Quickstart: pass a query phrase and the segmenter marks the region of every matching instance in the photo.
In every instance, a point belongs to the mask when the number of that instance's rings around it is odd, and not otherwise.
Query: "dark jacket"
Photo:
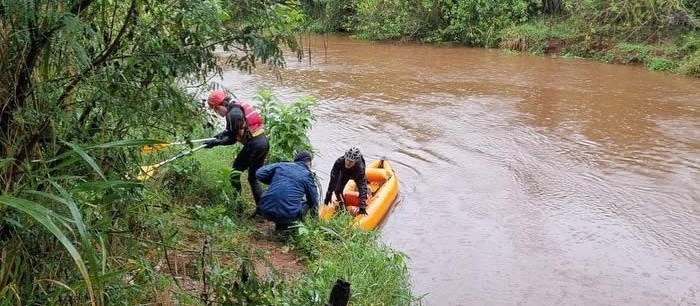
[[[345,158],[342,156],[336,160],[332,168],[326,197],[328,200],[333,192],[342,193],[344,187],[348,180],[350,179],[354,180],[359,191],[360,201],[360,207],[362,208],[366,207],[366,201],[368,193],[368,189],[365,171],[365,161],[363,157],[352,167],[349,169],[345,168]]]
[[[216,139],[212,141],[212,146],[226,145],[230,145],[234,144],[238,141],[237,137],[238,131],[246,126],[245,117],[242,108],[234,103],[230,103],[227,107],[226,124],[226,129],[220,133],[215,136]]]
[[[265,192],[262,197],[259,208],[261,214],[272,221],[277,222],[292,222],[301,219],[304,212],[303,205],[307,204],[312,211],[316,211],[319,201],[317,189],[313,175],[305,163],[301,162],[285,162],[269,164],[257,170],[256,175],[257,179],[263,183],[268,184],[269,188]]]

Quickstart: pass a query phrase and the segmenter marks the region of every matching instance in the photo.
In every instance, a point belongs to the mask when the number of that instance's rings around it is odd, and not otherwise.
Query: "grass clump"
[[[379,241],[378,231],[366,232],[353,227],[350,215],[342,214],[327,222],[311,220],[299,225],[291,239],[292,245],[300,250],[309,263],[304,277],[296,285],[295,295],[292,300],[295,305],[307,305],[318,304],[318,296],[326,296],[330,290],[335,279],[341,278],[351,283],[351,305],[408,305],[421,303],[411,295],[406,255],[391,249]]]
[[[541,18],[527,23],[512,26],[503,30],[500,36],[499,48],[524,52],[540,55],[558,52],[563,49],[566,49],[570,43],[577,35],[573,29],[565,24]]]

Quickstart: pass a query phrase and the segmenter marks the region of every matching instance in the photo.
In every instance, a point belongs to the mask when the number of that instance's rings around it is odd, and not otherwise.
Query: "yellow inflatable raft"
[[[368,215],[357,215],[354,219],[355,225],[364,230],[372,230],[376,228],[388,214],[398,195],[398,179],[388,160],[376,160],[366,165],[366,177],[368,182],[369,196],[366,210]],[[355,206],[359,205],[359,193],[353,180],[349,180],[344,188],[343,193],[344,202],[348,206]],[[329,220],[336,212],[342,209],[334,194],[332,203],[328,205],[320,204],[319,215],[322,220]]]

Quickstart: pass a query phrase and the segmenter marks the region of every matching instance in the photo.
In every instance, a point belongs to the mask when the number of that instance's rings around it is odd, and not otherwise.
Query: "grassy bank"
[[[158,225],[159,236],[164,237],[161,246],[148,255],[157,268],[150,271],[150,279],[160,279],[160,285],[153,291],[171,292],[167,299],[191,305],[207,305],[199,298],[206,293],[212,300],[225,305],[323,305],[327,300],[335,279],[341,278],[351,282],[351,305],[410,305],[412,301],[408,280],[409,276],[404,255],[392,250],[379,242],[377,233],[362,232],[352,226],[347,215],[327,223],[309,218],[289,235],[274,233],[272,223],[251,221],[246,217],[253,208],[248,196],[242,209],[231,206],[230,187],[228,180],[229,162],[235,153],[233,148],[216,148],[196,154],[193,158],[176,163],[158,179],[148,183],[147,196],[151,210],[145,223]],[[142,285],[150,287],[154,284],[149,282]]]
[[[361,232],[350,225],[350,217],[344,216],[327,223],[310,218],[286,236],[274,232],[272,223],[255,221],[248,218],[254,207],[246,183],[242,199],[233,198],[229,179],[230,165],[240,147],[236,145],[202,150],[160,168],[153,177],[142,183],[130,180],[90,181],[78,176],[55,177],[40,183],[46,191],[26,191],[16,196],[0,195],[0,211],[5,222],[0,225],[0,305],[323,305],[328,299],[334,282],[340,278],[351,282],[351,305],[408,305],[418,303],[411,295],[405,255],[389,249],[379,241],[377,233]],[[314,99],[308,97],[289,102],[280,101],[270,92],[262,92],[258,97],[258,106],[265,111],[267,135],[273,145],[268,160],[289,160],[297,148],[311,149],[307,136],[313,120]],[[93,151],[76,146],[60,163],[94,165]],[[174,146],[141,156],[143,164],[153,164],[173,156],[187,146]],[[213,135],[219,128],[213,128],[195,136]],[[141,142],[125,143],[135,152]]]
[[[571,27],[570,22],[564,19],[550,18],[541,18],[527,23],[506,28],[499,37],[498,47],[505,49],[541,55],[588,58],[611,64],[640,65],[655,71],[664,71],[681,74],[693,77],[700,77],[700,32],[696,31],[679,32],[671,33],[667,36],[657,38],[651,42],[643,40],[626,39],[622,37],[596,35],[593,29],[591,33],[581,32],[579,27]]]

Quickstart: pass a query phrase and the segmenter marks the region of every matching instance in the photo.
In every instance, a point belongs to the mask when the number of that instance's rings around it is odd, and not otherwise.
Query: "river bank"
[[[503,49],[513,51],[562,57],[588,58],[611,64],[639,65],[651,70],[696,77],[700,77],[700,5],[693,1],[679,0],[659,2],[623,0],[604,1],[596,0],[583,2],[554,0],[539,1],[517,0],[499,0],[482,3],[478,1],[466,1],[455,3],[447,3],[440,1],[423,1],[417,6],[405,0],[381,1],[358,0],[351,3],[310,1],[302,5],[311,22],[308,28],[313,32],[338,32],[346,33],[357,39],[379,41],[413,41],[440,45],[444,44]]]

